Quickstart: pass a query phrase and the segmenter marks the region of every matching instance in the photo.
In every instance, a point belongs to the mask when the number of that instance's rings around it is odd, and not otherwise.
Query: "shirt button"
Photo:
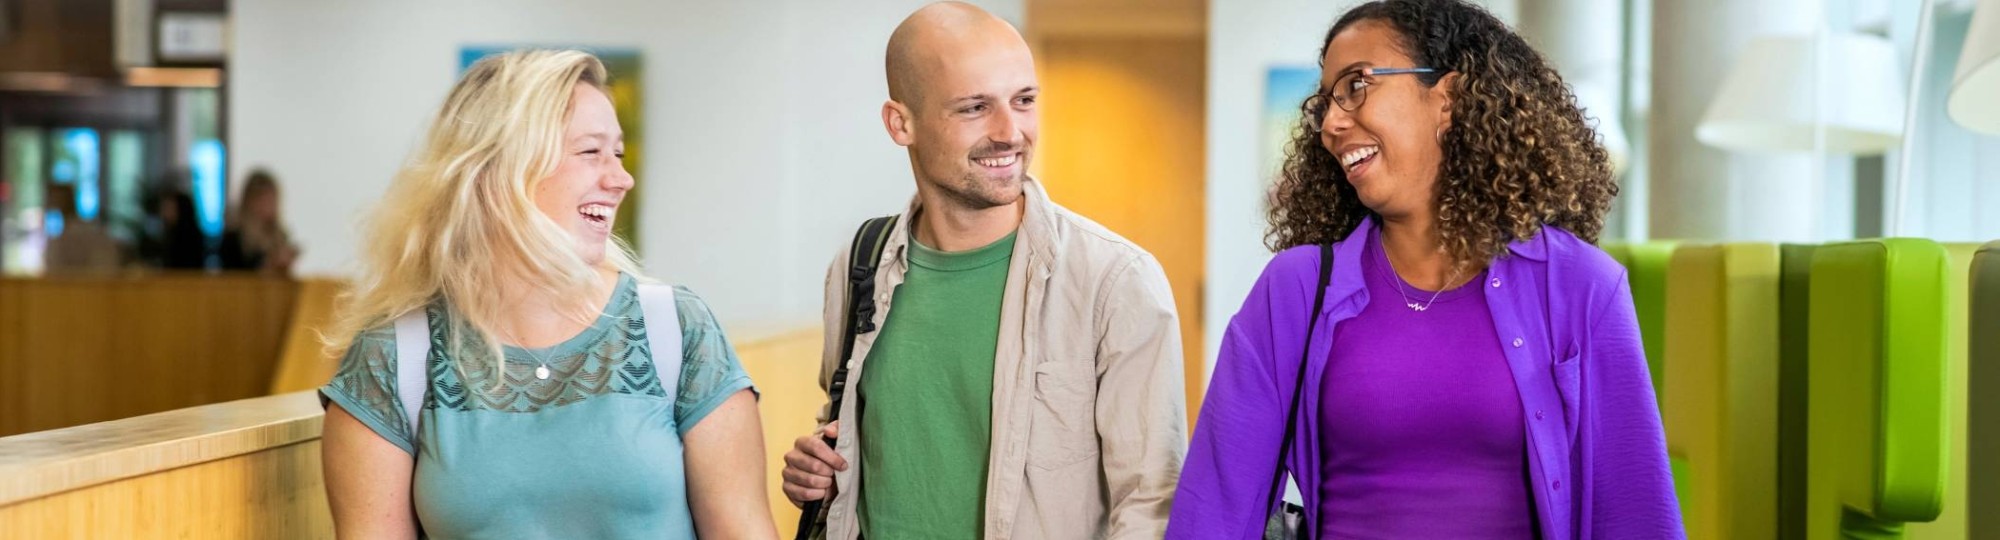
[[[1516,348],[1522,347],[1524,343],[1522,338],[1516,337],[1512,342],[1512,346]]]
[[[1540,410],[1536,410],[1533,415],[1535,420],[1542,420],[1544,417],[1544,413]]]
[[[1496,277],[1490,281],[1491,287],[1495,288],[1499,288],[1502,284],[1502,280]]]
[[[1562,482],[1559,480],[1557,480],[1552,483],[1554,489],[1558,489],[1558,490],[1562,489]]]

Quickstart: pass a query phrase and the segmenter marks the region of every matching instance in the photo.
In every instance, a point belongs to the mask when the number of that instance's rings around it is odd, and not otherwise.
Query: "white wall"
[[[1273,171],[1266,170],[1260,144],[1260,121],[1267,69],[1281,65],[1315,66],[1321,38],[1340,13],[1357,2],[1343,2],[1337,7],[1310,0],[1278,0],[1244,1],[1219,0],[1210,2],[1207,144],[1207,255],[1204,312],[1205,357],[1211,370],[1230,317],[1237,311],[1271,254],[1261,243],[1265,227],[1263,197]]]
[[[1362,0],[1347,0],[1331,3],[1308,0],[1211,0],[1209,18],[1207,240],[1204,329],[1206,355],[1211,369],[1230,317],[1235,313],[1272,254],[1262,244],[1265,227],[1263,197],[1273,171],[1265,170],[1259,136],[1266,72],[1270,67],[1284,65],[1315,66],[1325,33],[1339,16]],[[1502,20],[1513,22],[1517,9],[1514,0],[1481,1]]]
[[[883,134],[877,112],[886,95],[881,57],[890,31],[923,0],[816,1],[596,0],[433,0],[418,2],[382,0],[262,0],[234,3],[228,104],[232,179],[255,167],[269,167],[285,184],[284,213],[305,251],[298,270],[307,274],[347,274],[357,245],[356,224],[384,190],[457,76],[460,46],[502,44],[567,45],[638,49],[644,69],[645,168],[640,248],[650,274],[700,291],[740,341],[817,323],[821,278],[831,255],[865,217],[900,211],[914,189],[905,154]],[[1023,0],[974,1],[1017,24],[1024,18]]]

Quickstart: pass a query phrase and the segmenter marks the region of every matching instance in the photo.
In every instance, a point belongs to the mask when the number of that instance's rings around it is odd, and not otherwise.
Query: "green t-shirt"
[[[1010,235],[989,245],[965,252],[945,253],[911,242],[907,278],[894,292],[893,304],[883,328],[867,358],[860,383],[861,465],[860,518],[864,536],[870,538],[980,538],[983,530],[983,512],[990,442],[994,363],[1001,309],[1015,237]]]

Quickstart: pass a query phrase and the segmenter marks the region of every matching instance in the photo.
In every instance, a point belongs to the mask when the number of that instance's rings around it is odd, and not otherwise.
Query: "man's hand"
[[[784,455],[786,465],[782,473],[784,494],[796,506],[803,507],[806,502],[821,500],[827,497],[834,485],[834,475],[836,471],[845,471],[849,464],[824,442],[824,437],[838,437],[838,421],[829,423],[816,433],[798,438],[795,442],[794,448]]]

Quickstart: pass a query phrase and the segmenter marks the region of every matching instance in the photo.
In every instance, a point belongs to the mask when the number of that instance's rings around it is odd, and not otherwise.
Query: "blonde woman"
[[[323,445],[325,477],[337,531],[341,538],[772,538],[758,414],[750,381],[705,304],[686,289],[652,284],[610,232],[613,218],[634,180],[621,165],[621,130],[604,88],[606,70],[596,58],[573,50],[499,54],[476,63],[453,88],[416,157],[399,174],[369,224],[362,248],[362,272],[333,339],[345,352],[340,369],[321,393],[328,402]]]

